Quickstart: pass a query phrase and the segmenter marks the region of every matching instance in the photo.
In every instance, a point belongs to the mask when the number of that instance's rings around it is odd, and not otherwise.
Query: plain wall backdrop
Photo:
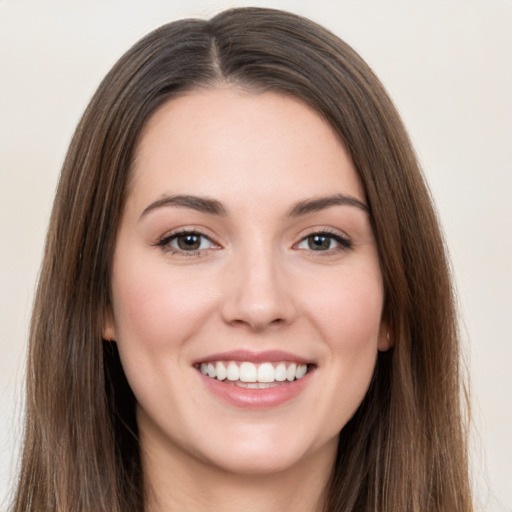
[[[46,229],[58,175],[73,130],[100,80],[119,56],[148,31],[164,23],[182,17],[209,17],[225,8],[237,5],[261,5],[285,9],[307,16],[331,29],[355,48],[373,68],[391,94],[409,130],[434,195],[450,250],[458,289],[466,356],[471,375],[474,422],[472,450],[478,509],[493,512],[512,512],[512,290],[512,4],[511,0],[380,1],[275,0],[246,2],[203,0],[174,1],[48,1],[0,0],[0,455],[0,511],[13,485],[21,428],[24,364],[29,318]]]

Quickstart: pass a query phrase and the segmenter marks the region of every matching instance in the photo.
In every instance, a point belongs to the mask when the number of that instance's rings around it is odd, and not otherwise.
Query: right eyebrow
[[[164,207],[180,207],[189,208],[204,213],[220,216],[226,216],[228,213],[225,207],[217,200],[209,198],[190,195],[174,195],[166,196],[152,203],[145,208],[141,215],[139,220],[154,210]]]
[[[314,198],[299,202],[293,206],[288,214],[288,217],[296,217],[316,212],[335,206],[348,206],[355,207],[369,214],[370,212],[369,206],[354,197],[341,194],[336,194],[334,195]]]

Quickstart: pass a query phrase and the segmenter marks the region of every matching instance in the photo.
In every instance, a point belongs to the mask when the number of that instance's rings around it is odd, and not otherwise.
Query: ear
[[[387,322],[383,319],[381,323],[379,331],[378,346],[378,351],[386,351],[394,346],[394,337],[392,332]]]
[[[114,318],[111,306],[108,306],[106,311],[104,315],[103,321],[102,336],[104,340],[111,341],[116,341],[116,332],[115,327]]]

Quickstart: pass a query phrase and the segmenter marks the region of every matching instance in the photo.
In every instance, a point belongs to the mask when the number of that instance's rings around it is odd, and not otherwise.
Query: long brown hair
[[[184,91],[227,82],[253,90],[269,90],[298,97],[317,111],[333,126],[352,159],[365,188],[378,248],[385,288],[385,317],[394,341],[392,350],[379,354],[372,384],[358,411],[341,432],[337,460],[326,488],[326,511],[430,512],[467,512],[472,510],[468,473],[455,308],[445,249],[432,203],[403,124],[384,89],[365,62],[343,41],[307,19],[272,9],[244,8],[225,11],[209,20],[183,20],[163,26],[142,39],[121,58],[100,85],[77,128],[65,160],[52,213],[32,320],[29,351],[24,451],[13,511],[141,512],[144,508],[144,490],[133,396],[125,378],[114,344],[102,340],[102,323],[108,307],[112,257],[134,149],[144,123],[160,105]]]

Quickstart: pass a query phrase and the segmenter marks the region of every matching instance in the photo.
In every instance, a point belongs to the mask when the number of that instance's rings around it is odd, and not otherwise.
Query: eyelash
[[[167,235],[160,239],[155,245],[174,255],[181,255],[187,257],[202,256],[210,249],[221,248],[211,237],[204,234],[197,230],[189,230],[185,230],[177,231]],[[292,247],[296,247],[305,242],[312,237],[324,237],[333,241],[339,245],[333,248],[329,248],[325,250],[301,249],[297,250],[307,250],[312,256],[317,257],[327,256],[353,248],[352,241],[347,237],[335,232],[328,230],[322,230],[320,231],[313,231],[302,238]],[[192,250],[186,250],[173,247],[170,245],[172,241],[177,240],[181,237],[187,236],[196,236],[203,240],[208,240],[214,247]]]

